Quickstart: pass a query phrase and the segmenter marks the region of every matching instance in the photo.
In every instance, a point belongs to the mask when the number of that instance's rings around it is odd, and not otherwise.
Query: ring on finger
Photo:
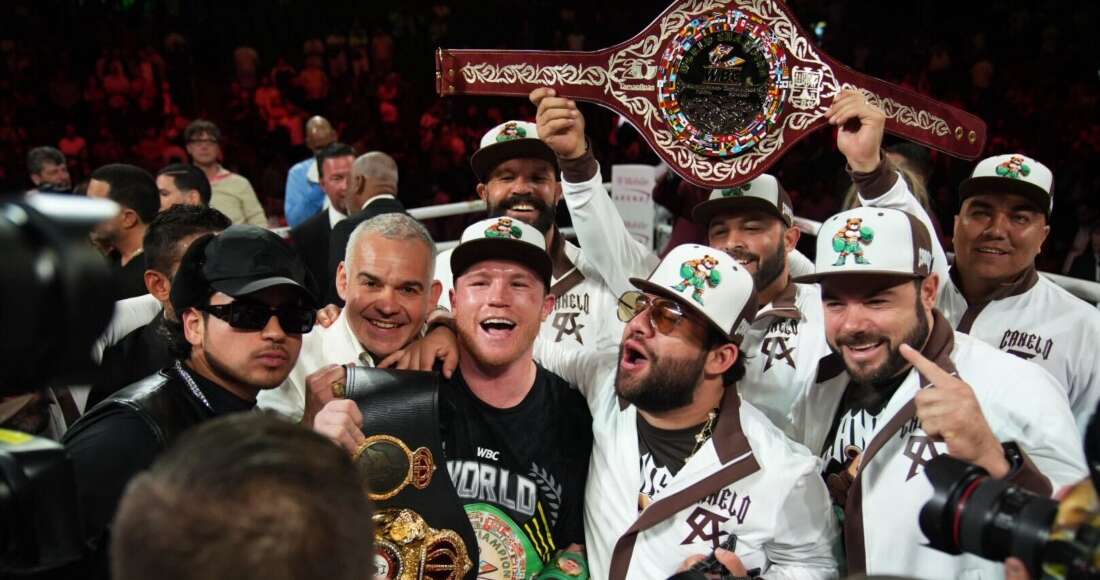
[[[341,399],[346,398],[346,388],[345,379],[341,378],[333,381],[330,385],[332,393],[334,398]]]

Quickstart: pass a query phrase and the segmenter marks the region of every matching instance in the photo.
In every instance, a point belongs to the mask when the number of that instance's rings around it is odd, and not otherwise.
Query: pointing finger
[[[935,363],[925,357],[918,351],[907,344],[902,344],[899,350],[902,356],[916,368],[919,373],[933,385],[946,385],[957,379],[941,368]]]

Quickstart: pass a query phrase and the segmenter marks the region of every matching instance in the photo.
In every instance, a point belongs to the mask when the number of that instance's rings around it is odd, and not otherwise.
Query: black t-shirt
[[[574,543],[583,543],[583,509],[584,489],[592,443],[591,418],[584,398],[561,378],[538,366],[535,382],[524,400],[510,409],[497,409],[476,398],[458,371],[441,392],[441,430],[448,471],[478,538],[481,555],[480,573],[495,578],[527,578],[539,571],[552,554]]]
[[[173,357],[163,330],[165,323],[162,311],[150,323],[135,330],[125,336],[122,340],[106,349],[103,354],[96,381],[91,388],[85,408],[89,409],[115,392],[154,373],[172,364]]]
[[[148,293],[144,281],[144,273],[146,269],[146,262],[144,253],[140,253],[132,258],[126,265],[122,265],[120,255],[116,252],[112,252],[109,256],[112,272],[112,279],[115,301],[142,295]]]
[[[642,476],[642,485],[639,491],[639,511],[647,507],[654,495],[668,485],[671,480],[686,463],[698,443],[696,437],[703,429],[705,422],[688,428],[672,430],[661,429],[648,424],[639,412],[637,419],[638,441],[640,456],[640,468]]]
[[[846,469],[856,456],[861,455],[871,441],[871,436],[882,417],[883,410],[909,373],[903,373],[898,377],[882,385],[864,385],[851,380],[847,386],[840,405],[833,419],[829,436],[825,440],[825,448],[819,451],[826,464],[825,471],[826,475]]]

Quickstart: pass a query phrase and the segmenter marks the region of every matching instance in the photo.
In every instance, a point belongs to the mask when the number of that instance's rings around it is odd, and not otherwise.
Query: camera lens
[[[943,455],[929,462],[925,470],[934,488],[932,499],[920,511],[920,526],[933,548],[951,554],[970,553],[995,561],[1002,561],[1010,556],[1017,556],[1034,569],[1048,543],[1050,527],[1058,508],[1057,501],[1034,494],[1005,481],[991,479],[980,467]]]

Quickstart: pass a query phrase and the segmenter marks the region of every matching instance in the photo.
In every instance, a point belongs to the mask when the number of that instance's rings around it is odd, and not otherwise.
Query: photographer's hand
[[[1011,467],[1004,455],[1004,450],[989,426],[971,387],[958,377],[952,375],[908,345],[902,344],[900,352],[931,385],[915,395],[916,414],[924,431],[930,436],[945,441],[951,456],[977,465],[987,470],[994,478],[1001,479],[1009,473]]]

